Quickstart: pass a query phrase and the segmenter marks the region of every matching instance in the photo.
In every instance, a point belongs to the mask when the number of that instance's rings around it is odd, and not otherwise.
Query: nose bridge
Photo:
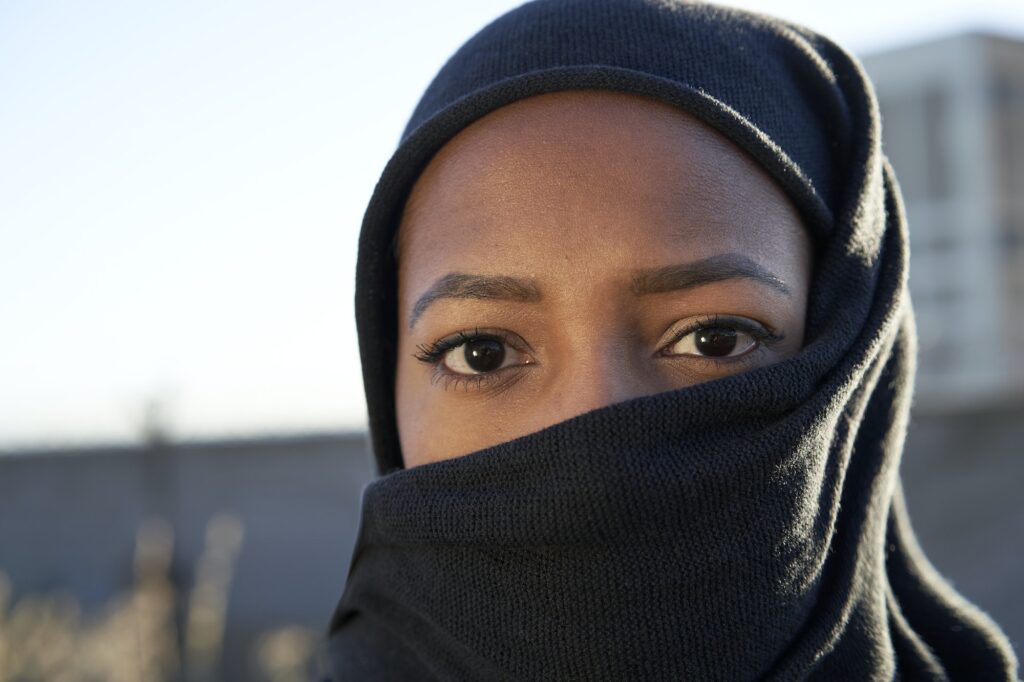
[[[556,301],[552,301],[553,311],[559,321],[550,358],[554,369],[553,378],[558,384],[550,416],[561,420],[604,406],[657,391],[655,387],[647,385],[655,379],[643,360],[645,349],[633,310],[634,301],[622,295],[623,288],[629,285],[622,281],[621,266],[608,257],[585,254],[568,262],[564,274],[566,281]]]
[[[559,408],[563,418],[574,416],[591,410],[652,392],[645,384],[645,373],[635,366],[635,352],[631,339],[598,333],[574,354],[563,367],[561,374],[562,390],[558,392],[561,398]]]

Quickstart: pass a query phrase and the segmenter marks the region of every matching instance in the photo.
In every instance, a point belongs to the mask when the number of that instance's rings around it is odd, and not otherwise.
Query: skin
[[[631,398],[689,386],[780,361],[801,349],[812,260],[810,238],[793,204],[767,173],[741,150],[703,122],[667,104],[622,92],[574,91],[535,96],[501,108],[464,129],[434,157],[413,188],[401,222],[398,242],[399,332],[395,391],[398,428],[406,467],[463,455],[537,430],[594,409]],[[464,338],[493,337],[505,356],[499,369],[473,374]],[[736,346],[728,357],[707,357],[696,336],[734,333]],[[456,346],[431,359],[424,354],[437,340],[454,338]],[[481,285],[462,275],[504,278]],[[667,267],[684,265],[682,276],[665,277]],[[692,263],[712,265],[709,272],[691,273]],[[437,289],[447,281],[449,296]],[[773,335],[759,340],[762,329]]]

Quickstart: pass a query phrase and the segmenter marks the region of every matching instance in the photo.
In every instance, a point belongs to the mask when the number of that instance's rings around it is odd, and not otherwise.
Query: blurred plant
[[[185,646],[187,665],[186,680],[199,682],[216,679],[223,639],[227,607],[227,598],[236,560],[244,534],[243,524],[237,517],[221,514],[214,517],[207,525],[204,551],[199,559],[196,572],[196,580],[189,601],[185,633]]]
[[[93,621],[83,622],[79,605],[72,596],[61,593],[50,595],[26,595],[15,604],[8,605],[11,586],[5,575],[0,582],[0,682],[84,682],[88,681],[131,682],[150,680],[157,682],[174,679],[178,665],[174,632],[174,591],[168,579],[172,544],[172,532],[164,522],[153,520],[142,524],[137,534],[134,567],[135,583],[131,591],[112,600]]]
[[[79,628],[79,611],[74,599],[64,594],[25,597],[16,604],[10,604],[11,584],[5,575],[0,574],[0,681],[29,680],[44,680],[60,682],[70,678],[63,676],[75,654]]]
[[[213,517],[207,525],[204,550],[197,563],[195,584],[188,598],[184,632],[179,632],[175,615],[176,591],[169,575],[173,553],[173,530],[166,522],[156,519],[144,522],[137,531],[134,564],[134,584],[131,590],[110,600],[92,619],[83,618],[78,601],[69,594],[25,595],[12,604],[13,588],[8,578],[0,571],[0,682],[211,682],[220,678],[220,664],[227,610],[227,599],[236,560],[244,534],[243,524],[236,516],[223,514]],[[315,636],[311,631],[294,625],[265,633],[257,641],[254,652],[259,670],[269,682],[289,682],[306,679]]]
[[[312,658],[317,636],[312,630],[298,626],[288,626],[263,635],[256,643],[256,653],[258,666],[270,682],[307,682],[310,678],[310,662]]]

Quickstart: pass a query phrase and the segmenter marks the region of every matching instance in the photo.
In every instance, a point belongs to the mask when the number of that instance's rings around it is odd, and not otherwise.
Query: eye
[[[672,339],[659,353],[665,356],[684,356],[724,360],[747,355],[762,345],[770,346],[781,341],[785,337],[754,320],[742,317],[713,315],[684,323],[674,332]]]
[[[744,354],[757,344],[757,340],[747,333],[733,328],[725,327],[707,327],[689,332],[679,339],[667,350],[667,354],[674,355],[691,355],[716,358],[730,357]]]
[[[463,376],[482,377],[504,368],[532,364],[533,360],[525,353],[517,349],[518,344],[506,339],[504,333],[475,330],[471,332],[460,332],[427,345],[418,346],[419,352],[413,356],[427,364],[434,365],[442,374]]]
[[[459,374],[478,374],[491,372],[509,365],[523,364],[516,351],[510,348],[501,340],[488,337],[477,337],[466,341],[446,352],[443,357],[443,364],[449,371]]]

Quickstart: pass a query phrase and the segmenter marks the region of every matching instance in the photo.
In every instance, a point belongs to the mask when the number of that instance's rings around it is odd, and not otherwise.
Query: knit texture
[[[898,187],[880,148],[880,126],[873,90],[855,59],[826,39],[775,19],[709,5],[649,0],[539,0],[516,9],[482,30],[452,57],[425,93],[368,206],[361,235],[357,277],[356,311],[374,451],[382,475],[363,492],[361,524],[345,590],[331,623],[328,650],[334,679],[618,680],[1016,680],[1017,663],[1009,644],[992,621],[952,590],[927,562],[915,541],[901,498],[898,469],[911,397],[916,335],[907,290],[907,233]],[[409,188],[434,153],[466,125],[505,104],[541,93],[574,89],[606,89],[637,93],[675,104],[716,128],[763,165],[793,199],[816,241],[816,265],[808,308],[806,346],[783,362],[703,384],[617,403],[466,456],[403,470],[394,415],[396,275],[391,244]]]

